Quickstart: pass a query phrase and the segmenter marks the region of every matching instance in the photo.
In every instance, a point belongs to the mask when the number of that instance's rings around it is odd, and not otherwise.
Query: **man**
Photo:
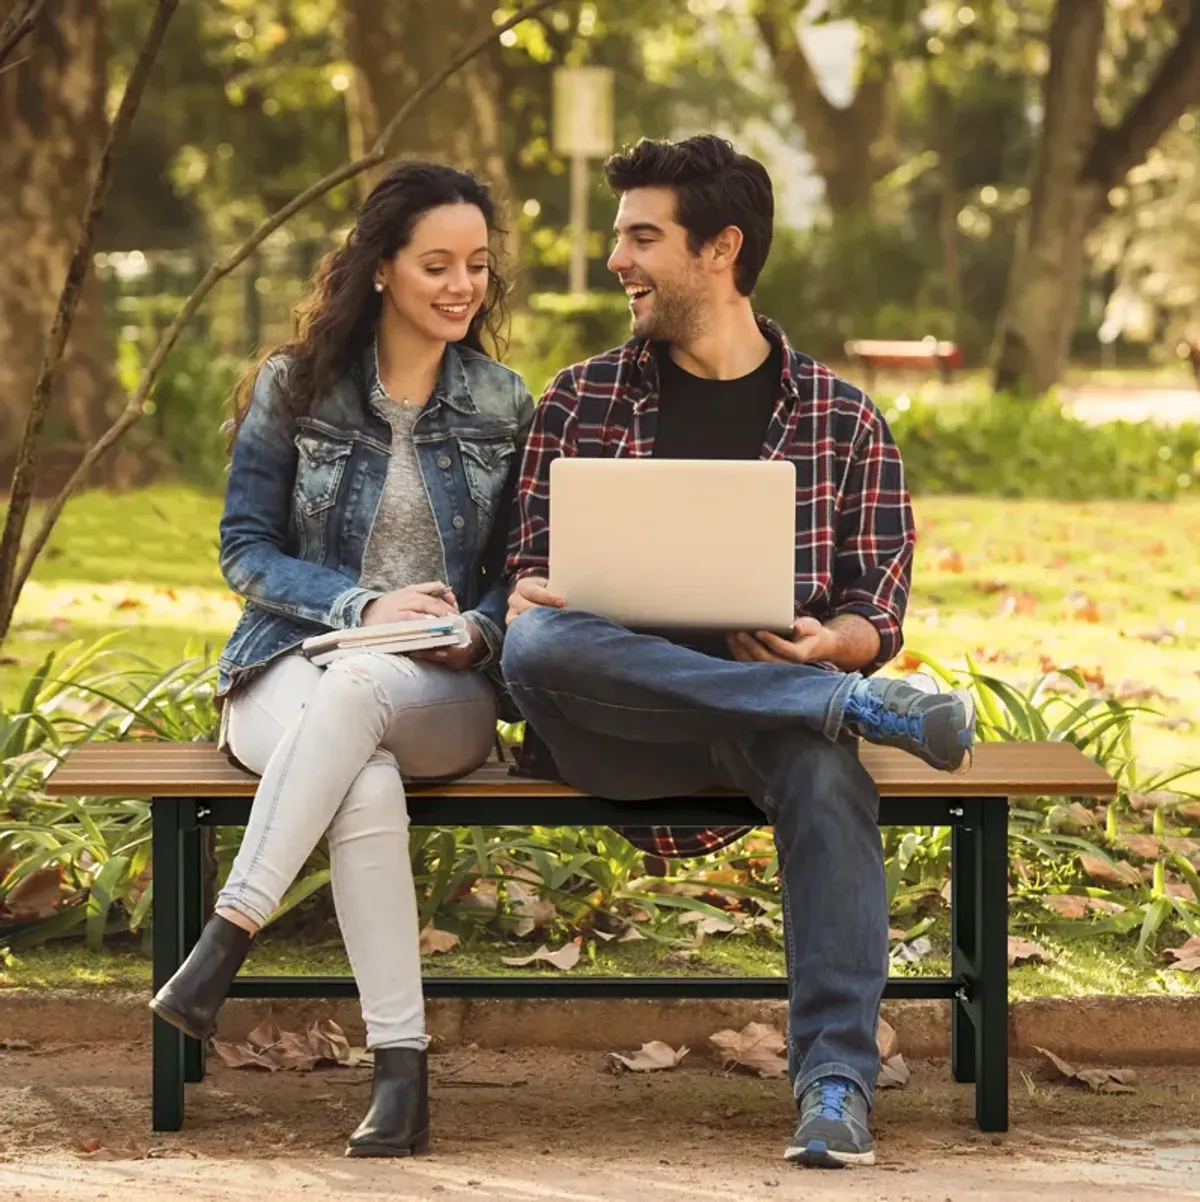
[[[710,134],[676,143],[645,141],[605,164],[608,181],[620,198],[611,268],[630,297],[633,337],[623,347],[561,371],[537,408],[524,459],[508,565],[512,586],[502,667],[513,697],[569,784],[614,799],[653,799],[722,785],[743,788],[771,821],[780,853],[789,987],[789,1067],[800,1115],[786,1159],[826,1167],[874,1163],[868,1116],[878,1072],[877,1016],[887,972],[887,911],[876,788],[855,754],[853,736],[903,747],[938,768],[956,772],[969,766],[975,716],[968,697],[867,677],[900,649],[915,533],[900,458],[881,415],[860,392],[790,346],[780,328],[754,314],[749,297],[768,253],[773,223],[773,191],[764,167]],[[549,467],[558,455],[718,458],[790,458],[797,466],[796,623],[788,640],[762,631],[678,642],[631,632],[597,615],[568,609],[547,578]],[[661,851],[680,855],[680,841],[659,828],[650,828]],[[713,848],[741,831],[702,834],[689,848]]]

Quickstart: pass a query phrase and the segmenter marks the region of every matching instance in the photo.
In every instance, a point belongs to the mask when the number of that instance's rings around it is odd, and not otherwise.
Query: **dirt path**
[[[945,1064],[917,1063],[908,1089],[882,1093],[877,1117],[879,1166],[873,1170],[823,1174],[792,1169],[779,1159],[791,1126],[786,1084],[723,1074],[702,1060],[668,1074],[614,1077],[596,1054],[460,1051],[432,1058],[434,1154],[412,1161],[391,1163],[344,1161],[341,1148],[365,1107],[369,1069],[270,1074],[215,1068],[203,1084],[190,1087],[185,1131],[158,1135],[149,1130],[147,1049],[144,1045],[61,1046],[0,1054],[0,1197],[6,1202],[119,1199],[135,1202],[280,1202],[391,1199],[605,1202],[640,1202],[652,1198],[708,1202],[795,1198],[980,1202],[1036,1197],[1082,1200],[1200,1197],[1200,1073],[1195,1070],[1144,1070],[1137,1096],[1097,1096],[1027,1083],[1013,1072],[1014,1132],[1005,1137],[980,1135],[970,1123],[971,1090],[950,1084]]]

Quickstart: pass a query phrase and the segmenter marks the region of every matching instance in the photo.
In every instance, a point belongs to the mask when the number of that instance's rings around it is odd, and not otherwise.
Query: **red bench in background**
[[[867,391],[873,390],[876,372],[881,369],[894,371],[937,370],[943,381],[950,381],[954,370],[961,366],[961,352],[953,341],[939,340],[930,336],[921,340],[849,340],[843,345],[851,364],[861,364],[865,371]]]

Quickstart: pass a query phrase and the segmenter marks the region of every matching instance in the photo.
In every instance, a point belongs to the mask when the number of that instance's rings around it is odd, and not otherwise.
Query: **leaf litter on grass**
[[[536,952],[524,957],[501,957],[502,963],[509,966],[522,967],[538,962],[545,962],[561,970],[568,971],[578,963],[581,953],[581,939],[578,938],[551,952],[546,945],[540,946]]]
[[[1181,947],[1165,949],[1162,954],[1166,958],[1172,961],[1172,969],[1183,972],[1200,972],[1200,936],[1192,936]]]

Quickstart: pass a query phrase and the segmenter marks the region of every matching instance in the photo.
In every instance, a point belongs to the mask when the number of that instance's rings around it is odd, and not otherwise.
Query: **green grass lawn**
[[[1099,686],[1163,711],[1139,716],[1137,745],[1148,768],[1200,763],[1200,554],[1200,501],[1074,504],[1040,501],[931,497],[914,501],[920,536],[907,629],[908,647],[958,667],[969,652],[983,670],[1022,685],[1034,679],[1042,663],[1081,668]],[[206,645],[219,648],[238,615],[238,604],[221,579],[216,559],[220,499],[179,487],[157,487],[122,496],[90,491],[70,503],[23,597],[0,669],[0,698],[11,702],[47,652],[74,639],[90,640],[112,630],[124,631],[120,645],[167,665]],[[914,663],[901,658],[895,668],[909,671]]]
[[[1172,994],[1200,996],[1200,975],[1175,972],[1150,957],[1133,957],[1129,946],[1100,936],[1066,941],[1039,935],[1038,942],[1051,956],[1051,964],[1021,965],[1010,971],[1011,997]],[[765,937],[720,938],[708,938],[701,949],[683,965],[663,961],[671,946],[650,941],[594,946],[594,960],[586,951],[569,976],[624,975],[783,976],[783,951]],[[0,963],[0,994],[4,988],[149,988],[151,971],[149,956],[135,946],[108,947],[94,954],[78,943],[50,944],[13,958],[7,967]],[[339,940],[302,944],[286,939],[264,938],[253,947],[247,969],[261,975],[349,975],[349,965]],[[549,967],[515,968],[504,965],[500,958],[528,955],[538,944],[481,940],[448,953],[423,957],[424,975],[521,975],[560,971]],[[945,956],[932,955],[918,967],[923,975],[941,975],[949,971]]]

